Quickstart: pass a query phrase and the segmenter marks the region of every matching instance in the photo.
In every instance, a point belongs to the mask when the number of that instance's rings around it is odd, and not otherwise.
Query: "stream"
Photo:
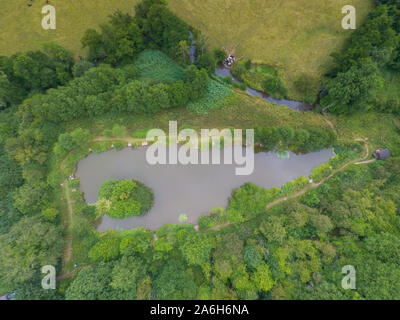
[[[303,111],[307,111],[311,110],[311,106],[299,101],[284,99],[276,99],[262,92],[247,86],[246,88],[246,92],[253,96],[261,98],[273,104],[280,106],[286,106],[294,110]],[[215,74],[221,77],[225,77],[230,76],[234,82],[241,83],[231,72],[230,68],[223,66],[218,66],[215,70]],[[195,59],[196,51],[196,42],[193,37],[192,31],[189,31],[189,38],[191,41],[191,45],[189,50],[189,54],[191,62],[194,63]]]

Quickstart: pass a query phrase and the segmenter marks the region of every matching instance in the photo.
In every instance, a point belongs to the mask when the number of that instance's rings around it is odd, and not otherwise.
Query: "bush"
[[[105,261],[105,262],[114,260],[118,258],[119,254],[119,250],[120,240],[114,237],[106,236],[106,237],[102,239],[93,246],[90,250],[88,254],[89,259],[96,262]]]
[[[139,182],[136,182],[136,187],[131,195],[132,199],[140,203],[141,204],[140,213],[141,215],[146,213],[150,210],[153,205],[154,195],[151,189],[145,185]]]
[[[310,207],[318,207],[316,206],[320,203],[320,199],[318,194],[316,190],[312,190],[308,192],[303,196],[300,199],[302,203]]]
[[[119,125],[115,124],[112,130],[112,134],[114,137],[123,138],[127,135],[126,134],[127,131],[125,127],[121,125]]]
[[[229,200],[229,204],[227,210],[227,214],[229,221],[234,223],[241,222],[248,220],[248,219],[265,211],[266,205],[270,199],[270,195],[268,194],[267,190],[256,185],[251,183],[246,183],[240,188],[235,190]]]
[[[329,163],[325,163],[321,165],[312,170],[310,176],[313,180],[314,182],[318,182],[329,175],[332,171],[331,165]]]
[[[281,79],[276,76],[269,75],[266,80],[262,83],[262,87],[265,92],[278,99],[285,97],[287,93],[286,89],[283,85]]]
[[[48,221],[54,221],[57,217],[59,213],[59,211],[57,209],[53,208],[48,208],[44,210],[43,209],[42,214],[43,218]]]

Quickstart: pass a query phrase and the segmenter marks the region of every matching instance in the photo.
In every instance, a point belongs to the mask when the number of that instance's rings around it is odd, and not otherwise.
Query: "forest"
[[[303,113],[276,106],[249,96],[234,84],[214,74],[215,67],[224,57],[224,52],[211,47],[201,33],[171,11],[164,0],[144,0],[135,6],[135,16],[116,10],[100,28],[86,30],[81,42],[87,56],[74,57],[72,52],[53,42],[43,43],[40,50],[15,53],[0,59],[0,294],[16,292],[15,299],[84,300],[134,299],[263,299],[325,299],[329,300],[400,299],[400,76],[400,0],[378,0],[362,25],[349,37],[340,51],[332,53],[333,67],[324,77],[313,110]],[[150,187],[137,180],[107,180],[99,190],[99,201],[89,206],[84,200],[78,179],[71,177],[79,160],[91,153],[140,145],[148,128],[167,125],[170,119],[180,119],[186,127],[198,129],[206,122],[221,127],[244,126],[255,129],[255,141],[265,151],[312,152],[333,147],[335,156],[311,172],[310,177],[300,177],[281,186],[267,189],[248,182],[232,192],[227,207],[214,207],[194,224],[167,224],[154,231],[143,228],[97,232],[94,226],[104,214],[117,219],[147,214],[156,199]],[[234,67],[243,80],[253,82],[266,92],[282,97],[288,93],[274,69],[267,78],[250,78],[254,62],[248,60]],[[58,276],[57,290],[42,290],[42,265],[55,265]],[[341,288],[342,268],[351,264],[357,269],[357,288],[349,291]],[[392,156],[384,161],[370,161],[372,152],[381,147],[389,147]],[[297,87],[308,100],[312,95],[306,77]],[[195,35],[197,51],[194,63],[190,60],[189,49],[192,45],[189,30]]]

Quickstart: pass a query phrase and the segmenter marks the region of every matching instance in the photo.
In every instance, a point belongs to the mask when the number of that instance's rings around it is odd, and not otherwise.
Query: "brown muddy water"
[[[97,200],[98,189],[104,181],[111,179],[133,179],[142,182],[152,189],[154,193],[154,204],[151,210],[143,216],[124,219],[114,219],[104,216],[97,228],[98,231],[128,229],[143,227],[154,230],[165,224],[179,224],[179,214],[186,214],[188,218],[185,223],[197,223],[197,219],[208,212],[212,208],[218,206],[227,206],[232,191],[247,182],[251,182],[265,188],[278,187],[300,176],[308,176],[313,168],[329,160],[334,154],[332,149],[326,149],[316,152],[300,155],[289,152],[290,158],[279,158],[275,152],[260,152],[255,154],[253,174],[246,176],[235,175],[235,170],[238,166],[234,164],[207,165],[203,164],[195,165],[191,164],[187,165],[178,164],[174,165],[149,165],[146,160],[146,147],[140,147],[135,149],[127,148],[120,151],[112,150],[98,154],[93,153],[79,162],[76,175],[80,180],[80,186],[87,203],[94,204]]]

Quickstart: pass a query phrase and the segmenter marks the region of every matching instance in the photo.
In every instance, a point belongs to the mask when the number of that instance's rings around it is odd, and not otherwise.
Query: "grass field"
[[[274,66],[279,72],[292,98],[300,98],[293,85],[297,78],[305,74],[317,80],[328,70],[331,62],[330,53],[340,48],[344,41],[349,35],[351,31],[342,29],[341,22],[343,16],[341,10],[344,5],[351,4],[357,8],[357,25],[361,23],[366,14],[372,6],[372,0],[354,0],[350,2],[346,0],[214,0],[195,1],[191,0],[168,0],[169,6],[176,14],[208,36],[211,46],[215,48],[230,48],[236,46],[236,57],[252,58],[256,62],[262,62]]]
[[[300,98],[293,85],[298,78],[305,74],[318,81],[323,73],[329,68],[331,62],[330,53],[340,48],[344,40],[352,32],[341,28],[341,9],[344,5],[349,4],[347,0],[206,0],[199,1],[184,0],[168,0],[169,6],[176,14],[208,36],[210,45],[215,48],[236,46],[237,55],[274,66],[279,72],[292,98]],[[41,42],[52,40],[63,45],[77,54],[83,55],[80,40],[85,30],[89,28],[97,28],[99,24],[105,21],[107,16],[117,9],[134,14],[134,5],[140,0],[50,0],[50,4],[54,5],[57,11],[57,29],[45,31],[41,26],[41,9],[46,0],[33,0],[33,7],[27,7],[28,0],[0,0],[1,15],[0,24],[0,54],[10,54],[15,52],[39,48]],[[372,5],[372,0],[354,0],[350,3],[357,8],[357,20],[359,25]]]
[[[46,4],[46,0],[34,0],[31,2],[28,0],[0,0],[0,55],[8,55],[18,51],[25,51],[33,49],[39,49],[42,42],[49,41],[53,41],[58,43],[73,51],[77,55],[83,55],[84,51],[82,50],[80,41],[85,31],[89,28],[98,28],[99,24],[107,21],[107,16],[117,9],[134,14],[134,6],[139,0],[86,0],[82,1],[76,0],[51,0],[48,2],[56,8],[56,30],[42,30],[41,21],[44,15],[41,14],[42,7]],[[32,3],[32,7],[27,6],[28,3]]]

